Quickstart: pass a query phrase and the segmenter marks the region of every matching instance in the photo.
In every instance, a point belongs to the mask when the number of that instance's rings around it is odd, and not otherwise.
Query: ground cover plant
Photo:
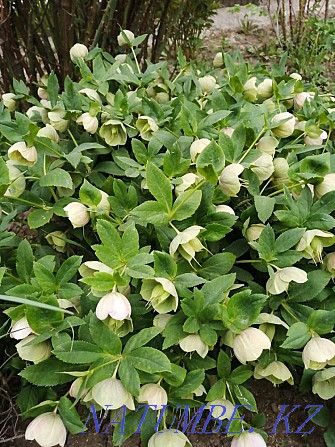
[[[251,413],[257,414],[257,404],[247,385],[250,378],[271,381],[274,385],[299,383],[301,391],[309,390],[327,401],[335,396],[335,347],[333,331],[335,319],[333,280],[335,273],[335,221],[334,98],[308,89],[298,73],[286,73],[284,58],[270,73],[260,66],[254,71],[238,55],[216,54],[211,71],[201,72],[179,53],[177,70],[170,79],[167,62],[151,64],[142,73],[135,50],[145,38],[125,30],[117,38],[125,52],[114,57],[96,47],[90,51],[80,43],[71,48],[70,57],[82,79],[78,83],[66,78],[63,92],[53,71],[39,83],[38,97],[31,96],[24,82],[13,80],[13,92],[4,94],[0,107],[1,254],[2,350],[7,359],[2,375],[19,374],[23,384],[17,402],[24,418],[33,418],[26,431],[26,440],[36,440],[41,446],[64,445],[68,432],[75,434],[85,430],[82,415],[112,405],[108,415],[114,423],[125,415],[124,433],[114,430],[113,443],[120,446],[136,430],[144,414],[143,404],[154,405],[159,412],[149,409],[141,435],[144,445],[190,446],[186,433],[169,431],[176,405],[188,405],[191,418],[197,411],[221,419],[225,428],[237,404],[250,406]],[[230,425],[231,438],[233,447],[266,445],[266,434],[262,429],[262,417],[249,422],[234,420]],[[334,428],[330,411],[324,409],[322,420],[327,446],[334,446]],[[28,214],[29,241],[7,229]]]

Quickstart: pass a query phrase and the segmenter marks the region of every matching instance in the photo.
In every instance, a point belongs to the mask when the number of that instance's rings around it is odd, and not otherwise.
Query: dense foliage
[[[47,446],[43,433],[54,423],[54,442],[64,446],[66,431],[77,433],[84,429],[76,407],[113,405],[114,417],[126,406],[126,435],[114,430],[114,444],[119,445],[136,430],[144,410],[134,411],[138,403],[168,407],[158,427],[164,430],[172,421],[172,410],[175,405],[190,405],[191,413],[203,405],[225,405],[224,419],[230,419],[233,404],[250,405],[251,411],[257,413],[257,404],[248,387],[249,378],[301,384],[301,390],[311,390],[325,400],[335,396],[334,292],[332,279],[335,274],[335,216],[335,161],[332,133],[335,117],[334,98],[309,91],[297,73],[287,74],[283,62],[269,73],[263,67],[253,71],[238,55],[216,54],[213,71],[201,73],[180,55],[178,72],[170,80],[166,61],[150,65],[142,73],[133,50],[145,39],[126,31],[118,37],[119,44],[132,50],[115,58],[99,49],[88,50],[77,43],[69,53],[82,77],[78,83],[66,78],[63,92],[53,71],[39,88],[39,98],[31,96],[24,82],[13,81],[14,93],[4,95],[0,108],[1,254],[1,298],[6,309],[1,318],[8,360],[3,374],[15,372],[22,377],[22,390],[17,400],[24,417],[39,417],[27,427],[26,437]],[[154,429],[159,412],[149,411],[141,439],[150,446],[162,445]],[[266,436],[254,420],[255,433],[235,434],[234,447],[250,442],[264,447]],[[28,214],[30,243],[7,229]],[[165,432],[164,437],[178,436],[178,446],[189,445],[185,435]],[[230,432],[241,431],[241,421],[232,422]],[[334,425],[326,431],[327,443],[334,435]]]

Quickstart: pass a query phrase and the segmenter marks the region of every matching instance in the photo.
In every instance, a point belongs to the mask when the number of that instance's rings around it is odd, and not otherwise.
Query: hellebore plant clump
[[[145,36],[136,37],[127,30],[117,40],[126,51],[115,58],[95,47],[92,51],[77,43],[69,53],[82,77],[78,84],[67,78],[62,93],[54,73],[42,79],[37,98],[32,97],[23,82],[13,81],[13,93],[3,94],[0,106],[1,258],[1,298],[6,305],[2,318],[2,342],[11,356],[4,371],[13,371],[22,377],[22,388],[17,401],[24,418],[34,418],[26,430],[26,439],[35,439],[41,446],[64,445],[67,433],[79,433],[85,428],[76,410],[87,416],[91,404],[99,409],[112,404],[112,419],[126,405],[125,434],[114,429],[114,445],[122,445],[139,424],[144,410],[135,411],[140,404],[156,405],[156,410],[168,405],[158,429],[163,430],[169,426],[175,405],[190,405],[191,415],[204,404],[209,415],[210,405],[225,405],[228,420],[237,404],[248,405],[255,414],[258,406],[246,382],[251,378],[271,381],[274,385],[300,383],[302,388],[328,400],[335,396],[334,290],[335,262],[335,158],[332,132],[335,118],[334,98],[308,91],[298,74],[287,74],[282,63],[269,73],[263,67],[253,71],[237,56],[217,55],[211,73],[199,72],[179,54],[179,72],[170,80],[167,63],[150,64],[143,73],[136,59],[137,47]],[[142,436],[145,445],[190,446],[186,433],[154,432],[159,412],[150,409]],[[232,438],[232,447],[266,445],[266,436],[260,425],[250,434],[250,424],[236,420],[231,424]],[[19,214],[29,210],[28,226],[37,233],[38,243],[25,241],[5,229]],[[213,416],[219,417],[222,409],[213,407]]]

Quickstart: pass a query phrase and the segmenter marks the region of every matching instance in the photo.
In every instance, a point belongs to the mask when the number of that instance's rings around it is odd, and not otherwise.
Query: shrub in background
[[[1,255],[1,299],[13,302],[2,314],[2,330],[9,356],[3,374],[20,374],[23,383],[17,402],[24,417],[34,418],[26,430],[26,439],[34,439],[42,446],[51,444],[44,434],[54,426],[52,442],[64,445],[66,432],[79,433],[84,427],[75,407],[113,405],[113,418],[126,410],[125,434],[114,429],[113,443],[120,446],[141,421],[144,409],[134,412],[138,404],[169,405],[162,417],[150,409],[142,439],[146,446],[160,445],[160,441],[190,445],[183,433],[155,434],[155,426],[164,431],[172,421],[175,405],[189,405],[191,414],[200,408],[206,413],[211,405],[225,405],[230,419],[232,404],[248,404],[254,414],[258,406],[248,384],[250,377],[275,383],[299,383],[302,391],[310,390],[325,400],[335,396],[333,379],[335,358],[334,327],[335,162],[332,136],[335,114],[333,97],[305,89],[299,73],[287,74],[283,61],[269,73],[262,67],[253,72],[239,55],[215,55],[215,70],[200,72],[179,55],[178,73],[170,80],[167,62],[151,64],[142,72],[136,58],[136,47],[144,39],[125,30],[117,40],[131,51],[116,58],[98,48],[88,52],[84,45],[75,45],[69,54],[82,74],[79,83],[66,77],[63,91],[52,71],[35,98],[22,81],[14,81],[14,94],[4,95],[0,110]],[[31,245],[6,229],[11,222],[28,209],[28,226],[37,233]],[[261,419],[251,422],[257,432],[234,436],[233,445],[265,445]],[[335,434],[330,413],[325,412],[326,442]],[[249,430],[249,423],[235,420],[229,431]],[[25,114],[14,110],[20,101],[30,106]]]

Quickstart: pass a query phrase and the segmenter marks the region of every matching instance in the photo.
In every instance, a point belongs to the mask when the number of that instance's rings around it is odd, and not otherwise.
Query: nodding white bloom
[[[71,202],[66,207],[65,205],[64,210],[71,223],[73,227],[73,228],[82,227],[86,225],[89,221],[90,219],[90,215],[88,210],[85,205],[82,204],[78,202]]]
[[[171,311],[176,311],[178,306],[178,295],[175,287],[173,283],[169,280],[165,278],[156,278],[154,279],[143,279],[141,288],[140,293],[144,300],[148,301],[157,312],[163,314],[167,313]]]
[[[165,404],[167,406],[168,397],[166,392],[164,388],[158,384],[150,383],[142,386],[139,393],[137,399],[139,403],[146,402],[150,406],[156,406],[156,410],[161,410]]]
[[[56,231],[49,233],[46,237],[47,242],[51,245],[54,247],[53,248],[57,250],[58,252],[65,253],[66,249],[66,235],[64,232],[60,231]]]
[[[150,438],[148,443],[148,447],[192,447],[192,445],[188,439],[185,434],[177,430],[164,430],[157,432]]]
[[[275,149],[276,149],[279,143],[277,139],[271,136],[265,136],[261,138],[257,144],[257,149],[264,153],[274,157],[275,153]]]
[[[69,395],[74,398],[77,398],[77,396],[82,385],[84,381],[84,377],[78,377],[71,385],[71,386],[69,390]],[[88,390],[85,388],[81,391],[80,398],[82,398],[87,394]]]
[[[283,183],[287,183],[289,179],[288,174],[289,169],[289,165],[286,159],[284,158],[278,157],[273,160],[274,167],[273,180],[274,184],[282,185]]]
[[[273,83],[271,79],[270,78],[266,78],[258,85],[257,90],[258,96],[265,99],[270,98],[273,94]]]
[[[15,161],[7,160],[6,164],[9,171],[9,176],[10,184],[8,188],[4,194],[4,196],[9,197],[18,197],[25,191],[26,185],[26,181],[24,176],[20,170],[15,166]]]
[[[241,187],[241,182],[238,176],[243,172],[244,168],[241,164],[236,163],[232,163],[224,168],[219,177],[219,185],[222,192],[226,195],[230,197],[236,197]]]
[[[92,89],[88,88],[84,88],[84,89],[79,90],[79,93],[86,96],[93,101],[97,102],[97,103],[101,104],[101,100],[98,92]]]
[[[79,268],[79,272],[82,277],[92,276],[95,272],[101,272],[108,273],[112,275],[114,273],[112,269],[101,262],[99,261],[85,261]]]
[[[127,54],[119,54],[114,57],[116,61],[118,61],[122,64],[126,62]]]
[[[17,352],[21,359],[25,360],[30,361],[36,364],[43,361],[50,357],[52,348],[49,341],[44,341],[34,345],[27,346],[28,343],[33,340],[37,337],[35,334],[31,334],[23,339],[18,343],[16,345]]]
[[[327,136],[327,132],[323,130],[320,135],[320,136],[316,138],[312,138],[308,136],[305,136],[304,140],[305,144],[310,146],[315,145],[322,145],[324,140],[326,140],[328,135]]]
[[[97,211],[103,212],[108,214],[110,210],[110,204],[108,198],[109,197],[107,193],[101,190],[100,189],[101,197],[102,197],[100,201],[96,207]]]
[[[153,320],[153,325],[154,327],[158,327],[163,330],[164,330],[166,326],[173,316],[174,315],[168,314],[159,314],[155,316]]]
[[[232,442],[231,447],[266,447],[266,444],[263,438],[260,434],[254,432],[250,433],[247,431],[243,431],[241,435],[237,438],[234,438]]]
[[[278,124],[278,126],[272,129],[273,134],[281,138],[286,138],[292,135],[293,131],[294,132],[296,120],[294,116],[290,113],[288,112],[284,112],[278,114],[273,117],[271,122],[274,123],[279,123],[280,121],[287,120],[284,123]]]
[[[214,204],[215,212],[218,213],[224,212],[233,215],[235,215],[235,213],[233,209],[229,206],[227,205],[219,205],[215,206]]]
[[[274,170],[273,159],[271,155],[267,154],[263,154],[257,159],[251,163],[250,168],[257,176],[260,181],[261,182],[262,182],[268,179],[273,174]]]
[[[231,127],[225,127],[227,128],[223,128],[220,132],[221,132],[230,137],[232,137],[233,134],[235,129]]]
[[[16,97],[16,95],[12,93],[4,93],[1,98],[5,107],[11,112],[15,110],[16,106],[16,102],[14,98]]]
[[[313,377],[313,383],[312,390],[314,394],[318,394],[322,399],[327,400],[332,399],[335,395],[335,367],[329,368],[322,371],[317,372]]]
[[[17,164],[30,167],[34,166],[37,161],[37,152],[35,147],[33,146],[28,147],[26,143],[22,141],[23,142],[18,142],[14,144],[10,147],[8,151],[8,158]]]
[[[113,146],[124,145],[127,140],[127,133],[125,127],[121,121],[112,119],[105,122],[101,127],[99,132],[101,137],[105,140],[108,145]]]
[[[166,92],[158,92],[155,97],[155,100],[160,104],[164,104],[168,102],[170,98],[168,93]]]
[[[128,30],[122,30],[118,36],[117,39],[119,46],[123,46],[131,44],[134,41],[135,37],[132,31]]]
[[[66,428],[59,415],[53,412],[48,412],[39,415],[34,419],[30,423],[26,429],[25,434],[25,439],[31,441],[35,441],[42,447],[51,447],[59,445],[62,447],[64,447],[66,440],[67,433]]]
[[[319,370],[323,369],[327,365],[335,366],[335,343],[328,339],[315,336],[304,347],[302,355],[302,359],[304,363],[306,369]]]
[[[207,344],[203,342],[199,335],[197,334],[191,334],[179,341],[179,345],[180,347],[183,351],[188,353],[196,351],[199,355],[200,357],[204,358],[207,356],[209,348]]]
[[[209,402],[205,408],[205,409],[212,410],[213,405],[215,407],[212,412],[212,417],[221,420],[228,419],[229,421],[234,412],[235,408],[233,404],[229,401],[229,400],[221,398],[223,399],[219,399]]]
[[[116,291],[112,291],[101,298],[96,308],[96,314],[97,318],[101,320],[105,320],[109,316],[114,319],[121,321],[130,317],[131,313],[131,306],[127,298],[122,294]]]
[[[246,233],[246,237],[249,242],[258,240],[265,226],[264,224],[253,224],[247,229]]]
[[[251,361],[257,360],[261,355],[264,349],[271,349],[271,342],[269,338],[262,331],[258,329],[253,327],[249,327],[236,336],[233,341],[233,347],[234,353],[237,358],[242,364],[246,364],[246,362]]]
[[[333,278],[335,277],[335,252],[333,252],[326,255],[323,261],[323,266],[327,271],[331,273]]]
[[[276,385],[280,384],[286,381],[293,386],[294,380],[292,375],[290,371],[285,364],[279,361],[272,361],[267,367],[263,368],[261,364],[257,364],[254,371],[254,377],[257,379],[266,379]]]
[[[37,133],[37,137],[49,138],[50,139],[56,143],[60,142],[59,141],[59,136],[57,132],[54,127],[49,124],[46,124],[45,127],[41,128]]]
[[[302,132],[305,132],[306,128],[306,125],[307,121],[303,121],[305,120],[301,121],[296,121],[295,128],[295,130],[298,130]]]
[[[140,132],[141,138],[147,141],[149,141],[152,137],[153,135],[159,128],[155,120],[151,117],[142,115],[137,119],[136,123],[136,127]]]
[[[222,52],[218,52],[215,56],[213,60],[213,64],[215,68],[220,68],[222,67],[224,62],[223,60],[223,56]]]
[[[175,189],[176,195],[180,195],[181,193],[185,191],[193,185],[196,185],[201,181],[202,177],[198,174],[190,173],[188,173],[180,177],[181,183],[176,186]]]
[[[49,99],[48,98],[48,96],[47,89],[42,87],[39,87],[37,91],[37,93],[40,99],[45,100]]]
[[[206,75],[206,76],[199,78],[199,83],[203,94],[207,94],[213,91],[213,89],[219,86],[217,85],[215,77],[214,77],[210,75]]]
[[[56,109],[49,112],[48,113],[48,117],[50,121],[50,123],[54,128],[60,132],[65,132],[67,129],[70,121],[64,118],[66,114],[66,111],[62,109]]]
[[[72,61],[72,62],[76,62],[77,59],[80,59],[85,60],[88,55],[88,49],[84,44],[76,43],[70,50],[70,57]]]
[[[190,154],[192,162],[195,162],[197,157],[211,142],[210,140],[206,138],[203,138],[201,139],[196,140],[191,144],[190,149]]]
[[[323,248],[333,245],[335,241],[335,237],[332,233],[319,230],[315,229],[316,230],[307,230],[304,234],[299,242],[296,247],[296,250],[302,252],[303,256],[307,259],[313,259],[314,262],[322,262],[322,256]]]
[[[10,337],[15,339],[17,340],[21,340],[29,336],[33,332],[26,318],[24,317],[15,322],[15,323],[12,327],[10,333]]]
[[[302,80],[302,76],[298,73],[294,73],[290,74],[290,77],[293,79],[298,80]]]
[[[307,282],[308,279],[307,274],[305,271],[296,267],[286,267],[276,271],[272,277],[267,281],[266,288],[267,292],[272,295],[276,295],[288,290],[290,282],[303,283]]]
[[[206,393],[206,391],[205,387],[201,384],[192,392],[186,395],[183,395],[182,398],[185,399],[194,399],[194,396],[199,397]]]
[[[312,98],[314,98],[315,93],[313,92],[302,92],[297,94],[296,94],[294,98],[294,104],[297,109],[301,109],[303,106],[306,100],[308,101],[306,102],[310,102]]]
[[[315,192],[317,197],[320,198],[327,193],[335,190],[335,173],[332,173],[325,175],[323,181],[315,186]]]
[[[178,233],[172,241],[169,248],[169,252],[172,257],[175,257],[177,250],[189,263],[195,258],[195,254],[201,251],[205,248],[197,237],[203,228],[203,227],[195,225],[190,227],[183,231]]]
[[[81,125],[83,125],[84,129],[88,132],[92,134],[96,132],[98,128],[99,122],[96,116],[91,116],[89,112],[85,112],[77,118],[76,122]]]
[[[134,403],[132,395],[128,392],[120,380],[113,377],[104,380],[93,386],[91,393],[92,397],[102,408],[108,405],[112,405],[113,410],[120,408],[125,405],[129,409],[134,411],[135,409]]]
[[[26,114],[30,120],[34,122],[41,121],[45,124],[48,123],[48,113],[46,109],[44,107],[32,106],[27,110]]]
[[[274,113],[277,109],[277,106],[271,98],[264,100],[260,107],[264,108],[265,107],[267,112],[270,114]]]
[[[253,101],[257,100],[258,92],[256,85],[257,78],[255,77],[251,77],[244,85],[243,90],[245,95],[249,100]]]

